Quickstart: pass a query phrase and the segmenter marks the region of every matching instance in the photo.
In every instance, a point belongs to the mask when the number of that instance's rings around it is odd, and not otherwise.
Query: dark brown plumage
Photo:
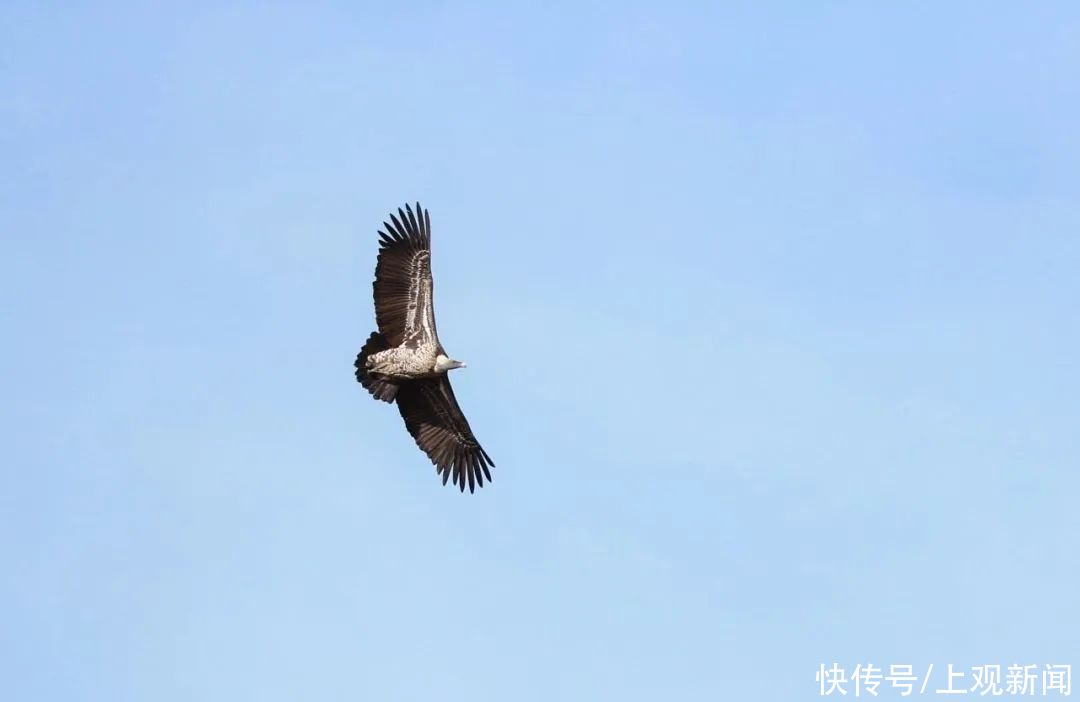
[[[446,370],[424,370],[421,378],[372,371],[368,364],[369,358],[383,351],[400,347],[423,354],[427,352],[447,357],[436,332],[433,308],[433,287],[430,263],[430,217],[417,202],[415,214],[410,206],[391,216],[380,233],[380,247],[373,286],[373,291],[378,331],[371,334],[354,362],[356,378],[376,399],[397,404],[408,431],[418,446],[432,461],[444,485],[450,479],[463,492],[467,483],[470,493],[492,479],[489,468],[495,465],[476,439],[455,398]]]
[[[398,408],[409,432],[435,465],[444,485],[450,476],[463,492],[466,480],[471,493],[475,486],[483,486],[484,481],[492,481],[488,466],[494,467],[494,463],[477,441],[457,402],[447,375],[411,381],[401,385],[397,397]]]
[[[398,208],[398,216],[390,215],[391,222],[383,222],[384,231],[379,231],[380,245],[373,286],[377,325],[385,337],[390,348],[399,346],[408,341],[411,348],[421,341],[416,329],[408,329],[407,324],[411,305],[416,305],[415,319],[429,319],[432,334],[436,334],[432,302],[433,288],[430,264],[430,220],[427,211],[421,211],[417,202],[417,211],[423,213],[418,218],[407,204],[405,212]]]

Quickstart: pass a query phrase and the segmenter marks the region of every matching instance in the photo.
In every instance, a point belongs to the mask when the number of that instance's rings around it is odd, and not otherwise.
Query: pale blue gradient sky
[[[818,663],[1080,663],[1079,548],[1080,9],[1073,3],[697,3],[415,4],[246,4],[158,9],[150,3],[105,3],[74,10],[13,1],[0,9],[0,292],[1,296],[0,513],[0,697],[6,700],[786,700],[815,698]],[[458,398],[497,466],[494,485],[471,497],[441,486],[391,408],[371,401],[352,379],[352,357],[373,326],[370,289],[379,224],[389,209],[417,198],[432,210],[438,320],[446,347],[470,366],[454,375]]]

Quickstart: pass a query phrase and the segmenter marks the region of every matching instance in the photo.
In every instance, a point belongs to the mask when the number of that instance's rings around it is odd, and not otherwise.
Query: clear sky
[[[80,4],[78,9],[8,1],[0,12],[0,447],[0,698],[13,701],[360,700],[785,700],[818,698],[818,664],[1080,664],[1080,440],[1080,11],[1075,3],[422,3]],[[459,401],[496,466],[493,485],[471,496],[441,485],[392,408],[371,400],[353,380],[351,361],[374,324],[371,291],[379,222],[408,199],[432,212],[436,307],[443,344],[469,367],[453,376]]]

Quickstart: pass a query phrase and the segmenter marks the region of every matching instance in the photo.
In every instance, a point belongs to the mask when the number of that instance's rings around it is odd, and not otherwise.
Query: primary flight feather
[[[421,449],[428,455],[445,484],[449,477],[463,492],[467,482],[470,492],[492,478],[489,469],[495,464],[477,441],[456,400],[448,378],[448,370],[465,367],[465,363],[449,358],[439,341],[434,317],[430,243],[431,228],[429,215],[417,202],[415,213],[409,205],[393,214],[380,232],[380,246],[373,285],[377,330],[371,334],[354,362],[356,378],[375,398],[390,403],[396,402],[407,429]]]

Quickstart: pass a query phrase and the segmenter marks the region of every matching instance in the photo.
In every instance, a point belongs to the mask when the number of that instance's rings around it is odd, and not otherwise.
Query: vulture
[[[377,331],[372,332],[355,359],[355,378],[375,399],[396,404],[406,427],[418,446],[431,460],[444,485],[450,477],[463,493],[467,483],[470,493],[492,479],[489,469],[494,463],[478,442],[457,402],[448,377],[449,370],[464,368],[466,364],[449,357],[439,340],[434,316],[430,242],[431,228],[429,214],[417,202],[415,211],[408,205],[394,213],[379,232],[380,241],[373,290]]]

